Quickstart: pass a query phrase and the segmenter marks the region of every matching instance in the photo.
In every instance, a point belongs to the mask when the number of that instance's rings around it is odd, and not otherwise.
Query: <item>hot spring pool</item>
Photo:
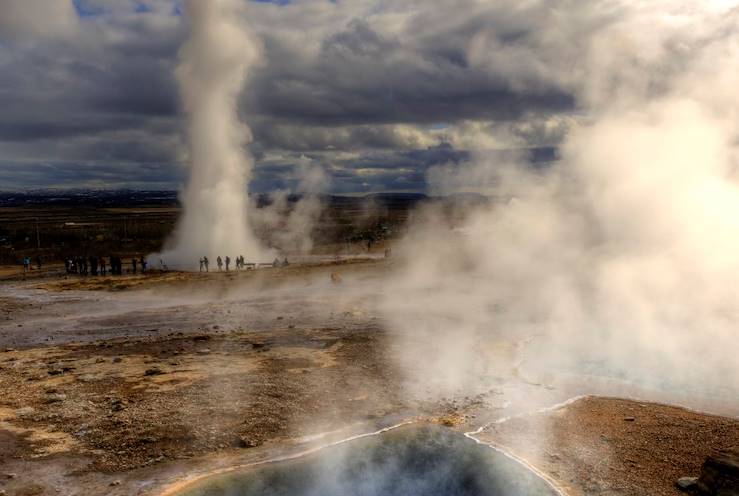
[[[455,432],[436,426],[409,426],[327,448],[298,459],[267,464],[205,479],[179,493],[178,496],[516,496],[552,495],[557,493],[543,480],[516,462]]]

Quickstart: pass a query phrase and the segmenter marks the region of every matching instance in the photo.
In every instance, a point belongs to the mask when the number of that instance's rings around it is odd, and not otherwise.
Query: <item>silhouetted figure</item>
[[[90,269],[91,275],[96,276],[98,275],[98,262],[97,257],[91,256],[89,257]]]
[[[280,267],[281,264],[278,258],[275,258],[272,263],[273,267]]]
[[[226,256],[225,259],[225,268],[228,273],[230,266],[230,264],[231,260],[229,256]]]
[[[289,263],[286,257],[285,257],[282,263],[283,268],[284,267],[288,267],[289,265]]]
[[[204,260],[205,259],[201,258],[199,260],[199,271],[202,272],[204,271]]]
[[[39,254],[36,258],[37,268],[39,270],[41,270],[42,266],[42,258]]]
[[[219,256],[218,256],[216,261],[217,263],[218,271],[222,271],[223,262],[221,257]]]
[[[104,257],[100,257],[99,260],[100,273],[102,276],[106,276],[106,261]]]
[[[25,256],[27,257],[24,257],[22,262],[23,264],[23,268],[24,278],[26,273],[30,271],[31,261],[30,257]]]
[[[89,275],[88,274],[88,262],[86,257],[81,257],[80,259],[82,271],[81,274],[85,276]]]
[[[136,258],[134,256],[131,261],[132,273],[135,274],[137,273],[137,265],[138,263]]]
[[[148,265],[146,260],[142,255],[140,258],[141,273],[145,273],[147,269],[147,265]]]
[[[70,258],[65,257],[64,262],[65,270],[66,274],[70,274],[71,268],[71,261],[68,259]]]
[[[207,256],[204,256],[203,259],[205,270],[207,272],[209,272],[209,260]]]

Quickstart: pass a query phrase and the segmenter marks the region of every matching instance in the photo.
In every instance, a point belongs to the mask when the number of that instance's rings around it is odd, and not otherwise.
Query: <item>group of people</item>
[[[225,266],[225,271],[230,271],[230,268],[232,259],[228,256],[224,258],[220,256],[216,257],[217,271],[223,271]],[[199,259],[199,268],[200,272],[209,272],[209,264],[210,262],[207,256],[204,256]],[[235,266],[236,270],[242,270],[246,269],[246,262],[244,256],[240,254],[235,261]],[[285,267],[290,265],[286,257],[282,262],[276,258],[273,263],[273,267]]]
[[[67,274],[87,275],[98,276],[98,275],[105,276],[108,272],[112,275],[123,275],[123,259],[118,256],[109,256],[109,264],[106,264],[106,260],[104,257],[92,256],[88,257],[78,256],[65,258],[65,269]],[[147,260],[142,256],[138,258],[132,257],[130,263],[131,273],[135,274],[140,270],[143,274],[147,269]]]
[[[225,263],[225,270],[230,271],[231,258],[227,255],[224,259],[218,256],[216,260],[218,271],[222,271],[224,267],[224,261]],[[199,261],[200,272],[209,272],[209,260],[207,256],[203,256]],[[240,255],[236,258],[235,262],[235,266],[237,270],[241,270],[245,268],[246,264],[244,257]]]

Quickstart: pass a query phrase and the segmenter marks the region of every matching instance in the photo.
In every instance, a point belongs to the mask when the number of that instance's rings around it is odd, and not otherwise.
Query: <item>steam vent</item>
[[[461,435],[440,427],[403,427],[381,435],[361,439],[325,449],[303,458],[271,464],[206,480],[182,492],[177,496],[299,496],[306,495],[343,496],[349,494],[359,496],[537,496],[557,494],[546,482],[520,464],[493,450]]]

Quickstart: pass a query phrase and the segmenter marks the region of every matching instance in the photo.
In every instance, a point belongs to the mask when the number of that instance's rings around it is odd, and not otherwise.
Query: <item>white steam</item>
[[[213,261],[218,255],[235,257],[243,254],[248,261],[260,261],[263,251],[251,230],[248,206],[247,186],[250,178],[253,162],[243,148],[251,138],[250,129],[239,121],[237,102],[250,70],[260,59],[260,43],[244,26],[242,12],[244,3],[237,0],[188,0],[185,4],[191,35],[180,51],[181,62],[175,73],[181,88],[182,100],[189,119],[187,134],[190,165],[190,180],[182,197],[184,212],[174,237],[172,248],[165,251],[162,257],[169,266],[196,267],[200,257],[207,256]]]
[[[258,209],[254,205],[252,209],[255,232],[259,233],[260,239],[264,239],[270,248],[276,249],[283,255],[302,255],[309,254],[314,246],[313,234],[324,208],[320,195],[328,190],[331,179],[323,168],[312,163],[311,159],[303,155],[294,168],[291,180],[295,183],[292,191],[286,189],[273,191],[269,196],[270,203]],[[290,201],[291,193],[299,195],[297,201]]]
[[[400,251],[408,264],[389,287],[383,306],[391,325],[406,345],[400,358],[417,365],[408,369],[414,384],[431,386],[441,395],[467,390],[470,384],[490,383],[500,371],[487,349],[502,341],[528,343],[528,373],[605,375],[653,387],[734,398],[739,387],[739,290],[739,186],[737,152],[739,116],[739,24],[736,12],[728,13],[699,2],[623,2],[610,19],[581,40],[584,49],[561,84],[575,92],[584,115],[565,140],[558,163],[542,170],[522,164],[499,163],[480,151],[464,176],[479,187],[484,181],[495,205],[473,212],[459,230],[440,227],[436,214],[406,238]],[[578,32],[577,28],[556,25],[542,28],[542,37],[557,31]],[[433,176],[445,182],[456,175],[436,169]]]

